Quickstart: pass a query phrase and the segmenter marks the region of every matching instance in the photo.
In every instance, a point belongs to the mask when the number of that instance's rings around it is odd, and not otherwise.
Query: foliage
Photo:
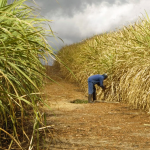
[[[8,143],[9,148],[10,148],[14,140],[20,147],[20,143],[18,135],[20,134],[20,130],[22,130],[22,134],[26,136],[26,139],[30,140],[30,139],[25,132],[24,127],[24,123],[26,119],[25,114],[30,110],[34,110],[34,116],[33,120],[35,120],[33,132],[37,128],[38,128],[41,118],[38,108],[36,104],[42,101],[40,97],[39,89],[43,84],[43,78],[45,69],[41,63],[40,59],[46,59],[45,52],[48,55],[54,55],[50,46],[46,40],[46,36],[53,36],[53,33],[51,29],[48,30],[43,27],[51,20],[42,19],[38,17],[34,12],[33,8],[28,6],[24,2],[27,0],[15,0],[11,4],[7,5],[7,0],[1,0],[0,3],[0,59],[0,126],[1,126],[0,130],[7,133],[8,137],[10,136],[12,140],[11,143]],[[30,143],[30,149],[32,146],[32,139]],[[20,113],[19,120],[17,115]]]
[[[147,14],[147,17],[140,18],[137,22],[128,26],[125,26],[115,31],[101,34],[85,40],[79,43],[74,44],[66,46],[61,49],[58,54],[59,58],[72,70],[87,95],[88,90],[87,81],[88,77],[93,74],[100,74],[107,73],[109,77],[104,83],[107,87],[105,94],[103,94],[101,88],[97,87],[98,91],[98,98],[100,99],[104,97],[106,101],[119,101],[129,103],[135,108],[143,109],[149,111],[150,105],[150,66],[149,68],[150,60],[150,24],[150,20]],[[63,65],[60,65],[62,71],[66,78],[73,80],[72,75],[67,71]]]

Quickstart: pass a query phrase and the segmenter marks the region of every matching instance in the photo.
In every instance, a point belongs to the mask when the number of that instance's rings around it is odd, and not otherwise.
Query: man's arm
[[[103,80],[100,80],[100,86],[104,91],[106,88],[103,84]]]

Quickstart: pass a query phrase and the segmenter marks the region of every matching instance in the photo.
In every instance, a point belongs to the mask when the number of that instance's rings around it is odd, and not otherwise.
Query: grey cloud
[[[79,12],[83,12],[83,10],[87,7],[85,6],[90,5],[94,4],[97,5],[102,3],[104,2],[108,4],[109,5],[111,5],[115,3],[120,4],[128,3],[128,0],[118,0],[120,1],[116,0],[42,0],[44,1],[39,0],[35,0],[36,3],[40,6],[42,15],[44,15],[48,13],[49,13],[49,16],[51,16],[55,14],[63,15],[67,16],[71,16],[70,17]],[[136,1],[138,0],[134,0],[132,1]]]
[[[123,11],[126,13],[121,14],[121,10],[119,11],[116,9],[127,4],[135,4],[135,5],[141,1],[139,0],[34,0],[39,6],[41,9],[41,14],[48,19],[50,19],[54,20],[52,24],[49,25],[52,27],[53,32],[57,32],[56,36],[60,37],[64,40],[64,44],[70,44],[76,42],[78,42],[93,35],[94,34],[98,34],[104,32],[111,31],[109,30],[114,30],[124,23],[124,24],[128,21],[134,21],[137,17],[133,20],[133,17],[129,17],[131,16],[136,16],[134,15],[133,14],[136,10],[135,14],[139,14],[137,12],[138,8],[137,9],[128,11],[130,9],[126,7],[126,11]],[[96,13],[90,14],[87,12],[84,12],[89,5],[94,5],[93,11],[98,6],[102,7],[98,7],[100,11],[98,9]],[[60,42],[56,44],[58,45],[62,45],[62,42],[58,41]],[[90,15],[92,15],[92,19],[88,19]],[[113,4],[117,4],[115,8]],[[85,15],[81,18],[82,14],[84,14]],[[107,12],[105,12],[105,11],[107,8]],[[104,6],[106,9],[103,9]],[[96,19],[99,18],[101,19]]]
[[[57,31],[57,33],[55,33],[55,36],[60,37],[63,41],[63,42],[59,40],[58,41],[60,42],[56,43],[60,45],[72,44],[73,41],[76,42],[82,41],[80,40],[84,38],[84,37],[81,32],[77,25],[74,25],[72,21],[71,23],[71,20],[65,21],[66,20],[62,21],[64,20],[60,21],[58,22],[60,23],[58,23],[57,22],[55,26],[55,22],[52,26],[51,24],[51,28],[55,30],[53,31]],[[58,26],[57,24],[58,24],[59,24]]]

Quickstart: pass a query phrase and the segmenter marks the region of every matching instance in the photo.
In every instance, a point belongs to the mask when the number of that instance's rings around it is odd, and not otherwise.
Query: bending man
[[[96,101],[96,90],[95,86],[96,84],[102,88],[104,90],[105,90],[105,86],[103,84],[103,80],[104,80],[108,77],[107,74],[102,74],[104,75],[96,74],[98,75],[93,75],[88,78],[88,102],[91,103],[94,101],[95,99]],[[92,100],[93,97],[93,101]]]

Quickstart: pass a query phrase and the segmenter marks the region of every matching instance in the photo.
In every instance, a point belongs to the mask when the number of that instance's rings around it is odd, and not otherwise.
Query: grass
[[[85,104],[89,102],[86,100],[77,99],[72,101],[71,102],[71,103],[80,104]]]
[[[39,136],[38,127],[43,125],[43,117],[39,110],[37,104],[43,103],[40,94],[40,89],[43,84],[43,77],[45,77],[45,67],[41,63],[40,59],[46,60],[46,55],[54,55],[52,47],[48,43],[46,39],[47,36],[54,36],[51,29],[45,29],[43,25],[49,24],[50,20],[48,20],[38,17],[34,9],[28,6],[24,2],[27,0],[15,0],[11,4],[7,5],[7,0],[1,0],[0,3],[0,61],[0,128],[0,135],[1,139],[0,144],[0,148],[11,149],[16,143],[21,149],[21,142],[26,141],[30,144],[26,145],[27,149],[33,149],[33,142],[36,136],[38,144],[39,142]],[[33,124],[32,136],[27,134],[27,126]],[[33,118],[31,122],[28,117],[30,114]],[[37,143],[37,149],[39,147]]]
[[[143,18],[139,18],[135,23],[128,26],[123,26],[122,28],[112,32],[104,33],[100,35],[96,35],[79,43],[74,44],[65,46],[60,50],[57,54],[62,61],[70,68],[76,77],[82,88],[85,92],[85,94],[88,94],[88,90],[87,79],[90,75],[95,74],[99,74],[108,73],[108,79],[104,83],[107,87],[106,93],[102,94],[102,89],[96,86],[98,93],[97,95],[98,99],[103,99],[103,95],[105,95],[105,100],[110,101],[117,101],[130,104],[134,108],[143,109],[141,110],[149,111],[150,107],[150,73],[149,75],[150,69],[149,65],[150,63],[150,29],[150,20],[147,14]],[[75,80],[71,73],[62,65],[60,63],[60,69],[64,76],[70,80]],[[56,65],[57,61],[53,64]]]

